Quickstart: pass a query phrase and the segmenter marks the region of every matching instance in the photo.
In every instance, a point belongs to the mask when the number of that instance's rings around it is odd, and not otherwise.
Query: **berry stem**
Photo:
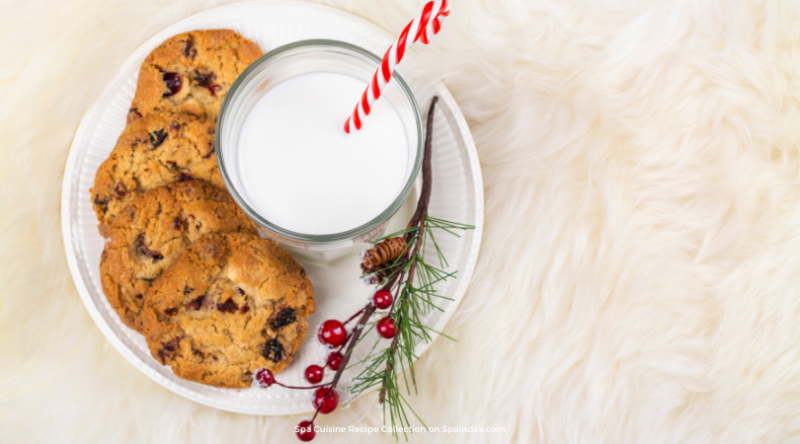
[[[365,310],[363,308],[357,312],[345,321],[343,324],[346,325],[352,321],[354,319]]]
[[[286,385],[281,383],[276,380],[275,383],[276,384],[282,387],[290,389],[300,389],[298,390],[313,389],[322,388],[330,385],[332,383],[326,383],[317,385],[305,386],[292,386]]]
[[[312,424],[318,415],[321,407],[322,407],[322,403],[320,403],[320,405],[316,408],[315,413],[312,418],[311,420]]]
[[[336,386],[331,386],[324,396],[323,397],[321,401],[320,399],[319,405],[316,409],[314,416],[313,416],[311,421],[313,422],[316,418],[320,411],[323,405],[325,400],[334,393],[335,387]]]
[[[352,336],[352,333],[350,333],[343,344],[339,346],[334,349],[334,353],[337,352],[341,352],[342,348],[347,345]],[[326,363],[323,367],[323,369],[327,368],[329,366],[329,362],[326,361]],[[362,308],[357,314],[363,312]]]
[[[347,344],[347,350],[344,354],[339,368],[336,372],[332,384],[332,389],[335,389],[340,379],[343,372],[346,368],[351,356],[352,351],[359,338],[363,332],[365,325],[375,310],[375,306],[373,304],[369,304],[363,309],[363,313],[357,324],[354,328],[353,332],[349,341]]]
[[[375,310],[375,306],[370,303],[354,315],[351,319],[356,317],[360,312],[362,315],[354,329],[339,350],[347,344],[347,350],[343,356],[342,361],[331,383],[323,385],[328,385],[330,389],[323,399],[327,398],[336,388],[343,372],[347,367],[352,351],[362,333],[367,322]],[[311,421],[313,422],[319,413],[322,402],[317,408]],[[394,284],[394,280],[384,288],[390,288]],[[326,363],[325,368],[329,365]]]

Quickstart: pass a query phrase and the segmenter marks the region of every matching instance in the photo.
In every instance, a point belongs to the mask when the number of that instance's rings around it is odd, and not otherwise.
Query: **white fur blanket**
[[[429,76],[444,78],[468,118],[481,156],[487,205],[485,239],[472,285],[446,332],[460,341],[437,341],[418,366],[420,394],[411,398],[414,407],[429,426],[503,427],[504,433],[413,434],[410,442],[632,443],[787,442],[800,440],[800,20],[792,1],[680,0],[455,0],[443,33],[419,55]],[[82,113],[93,103],[125,57],[151,35],[180,19],[224,2],[212,1],[3,0],[0,24],[0,302],[0,443],[110,442],[235,443],[291,442],[299,417],[255,417],[221,412],[190,402],[165,390],[134,369],[106,341],[82,305],[67,268],[60,231],[59,202],[66,153]],[[396,33],[421,8],[422,0],[345,0],[329,2]],[[381,426],[375,392],[317,421],[318,425]],[[318,434],[317,442],[393,442],[391,435]]]

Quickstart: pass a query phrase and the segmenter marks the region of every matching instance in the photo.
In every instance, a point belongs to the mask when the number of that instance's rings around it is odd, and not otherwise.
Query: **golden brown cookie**
[[[272,241],[251,234],[209,234],[195,242],[152,284],[145,297],[145,305],[141,315],[146,340],[152,356],[164,365],[170,365],[174,373],[181,378],[209,385],[232,388],[250,387],[254,370],[265,367],[277,374],[290,363],[305,337],[308,327],[306,319],[315,309],[313,288],[303,269],[287,252]]]
[[[157,111],[182,112],[215,120],[223,100],[232,84],[245,68],[263,54],[260,48],[251,41],[230,30],[205,30],[189,32],[177,35],[167,40],[151,52],[141,66],[137,83],[137,89],[128,114],[128,123]]]
[[[141,325],[137,321],[142,307],[144,295],[152,282],[194,241],[206,234],[217,232],[244,232],[254,235],[258,233],[254,224],[234,202],[226,192],[199,181],[193,180],[159,187],[142,194],[119,213],[112,224],[109,237],[101,257],[100,272],[103,290],[110,304],[127,326],[141,332]]]
[[[90,190],[92,203],[98,219],[100,233],[106,238],[115,215],[134,199],[146,191],[173,182],[195,179],[203,180],[221,189],[225,188],[217,163],[214,143],[215,125],[211,120],[199,119],[183,114],[156,113],[147,116],[128,125],[121,134],[114,149],[109,156],[100,166],[95,176],[94,187]]]

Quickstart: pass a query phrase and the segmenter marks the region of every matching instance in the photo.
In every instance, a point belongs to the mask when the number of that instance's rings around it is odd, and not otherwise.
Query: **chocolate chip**
[[[172,354],[178,350],[179,345],[181,337],[176,337],[170,341],[166,343],[162,343],[162,349],[158,351],[158,355],[162,364],[166,364],[167,359]]]
[[[216,78],[215,74],[212,72],[202,72],[198,70],[194,70],[195,74],[193,78],[197,85],[198,86],[207,88],[211,85]]]
[[[277,339],[278,338],[272,338],[267,341],[262,351],[262,355],[267,359],[272,361],[276,363],[284,359],[284,351],[283,347]]]
[[[180,341],[180,337],[176,337],[169,342],[165,344],[161,343],[166,351],[172,352],[176,351],[179,345]]]
[[[100,206],[103,211],[107,211],[108,198],[106,198],[100,199],[100,195],[95,195],[94,204],[98,206]]]
[[[207,153],[202,156],[200,156],[204,159],[210,158],[215,152],[215,146],[214,141],[210,141],[209,143],[210,149]]]
[[[149,133],[150,142],[152,146],[151,150],[158,148],[164,141],[167,137],[168,134],[162,129]]]
[[[295,310],[291,308],[284,308],[280,310],[268,320],[268,324],[272,330],[277,330],[282,327],[293,323],[296,321],[296,317]]]
[[[196,56],[197,54],[197,50],[192,46],[194,46],[192,38],[191,40],[187,40],[183,41],[185,45],[183,53],[184,53],[184,56],[193,60]]]
[[[223,89],[220,85],[213,83],[216,79],[216,75],[212,72],[202,72],[198,70],[195,70],[194,80],[197,86],[203,87],[207,88],[212,96],[216,96],[216,91]]]

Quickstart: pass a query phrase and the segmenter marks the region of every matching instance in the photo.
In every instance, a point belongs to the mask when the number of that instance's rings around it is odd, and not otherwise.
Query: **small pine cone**
[[[403,237],[399,236],[386,239],[374,245],[372,249],[367,250],[364,254],[361,268],[364,274],[371,273],[390,265],[385,263],[393,260],[402,254],[406,247],[406,243]]]
[[[366,282],[370,285],[377,285],[383,282],[388,275],[390,274],[390,270],[384,269],[376,272],[366,277]]]

